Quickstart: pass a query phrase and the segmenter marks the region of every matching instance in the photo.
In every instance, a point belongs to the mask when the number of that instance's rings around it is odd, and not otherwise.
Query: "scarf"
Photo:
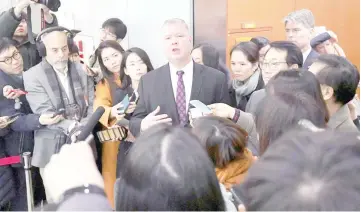
[[[217,168],[215,169],[216,173],[218,179],[221,184],[225,185],[226,189],[229,190],[233,186],[239,184],[243,182],[250,167],[253,164],[254,160],[252,153],[247,149],[245,149],[244,154],[244,158],[238,159],[233,161],[223,168]]]
[[[241,98],[246,96],[252,93],[257,87],[260,75],[260,70],[257,69],[251,77],[245,81],[233,80],[232,85],[232,86],[234,89],[236,94],[236,98],[237,104],[240,102]]]
[[[68,69],[69,67],[68,74],[70,83],[70,88],[72,92],[75,102],[80,108],[82,116],[86,115],[87,107],[85,99],[87,99],[86,94],[84,91],[88,90],[82,84],[80,76],[76,67],[74,63],[68,62]],[[61,86],[58,84],[60,83],[55,72],[55,71],[51,65],[44,59],[42,63],[43,63],[43,70],[48,80],[50,86],[55,95],[56,99],[56,109],[58,110],[61,108],[66,108],[66,106],[64,102],[64,99],[62,99],[63,94],[62,96]]]

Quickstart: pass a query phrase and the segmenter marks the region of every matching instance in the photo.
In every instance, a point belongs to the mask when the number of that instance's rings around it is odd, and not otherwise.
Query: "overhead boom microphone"
[[[104,113],[105,111],[104,107],[99,106],[96,110],[92,115],[85,126],[83,128],[81,131],[82,132],[78,135],[76,140],[79,141],[85,141],[86,139],[92,132],[99,120]]]

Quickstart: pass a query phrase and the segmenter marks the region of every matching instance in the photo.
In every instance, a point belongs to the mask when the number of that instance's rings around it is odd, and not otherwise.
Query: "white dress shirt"
[[[307,58],[311,52],[312,48],[310,47],[307,51],[303,52],[302,51],[303,57],[303,64],[304,64]],[[308,68],[307,66],[306,68]]]
[[[63,88],[64,88],[68,98],[70,97],[70,84],[68,76],[68,67],[66,67],[67,68],[63,71],[65,72],[58,71],[58,70],[54,68],[55,72],[56,73],[60,83],[62,84]]]
[[[184,71],[183,77],[184,87],[185,85],[186,103],[186,111],[188,111],[192,88],[193,78],[193,60],[191,60],[186,66],[180,69],[175,68],[171,63],[169,63],[171,79],[173,90],[175,101],[176,99],[177,92],[177,88],[178,78],[177,71]]]

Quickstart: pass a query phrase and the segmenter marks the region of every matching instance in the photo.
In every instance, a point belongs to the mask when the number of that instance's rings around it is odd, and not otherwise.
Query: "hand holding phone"
[[[29,93],[20,89],[13,89],[9,92],[14,93],[21,96],[21,95],[25,95]]]
[[[119,120],[123,118],[127,109],[128,109],[130,103],[129,101],[129,97],[127,94],[122,101],[116,105],[112,107],[111,113],[111,117]]]
[[[190,104],[198,110],[192,110],[195,111],[202,113],[202,115],[208,115],[212,113],[212,110],[200,101],[198,100],[192,100],[188,103]],[[191,109],[190,111],[192,111]]]
[[[65,109],[64,108],[60,108],[56,113],[55,112],[51,118],[54,118],[59,115],[64,115],[65,111]]]
[[[127,94],[120,103],[121,103],[122,107],[121,110],[126,111],[128,109],[130,102],[129,95]]]

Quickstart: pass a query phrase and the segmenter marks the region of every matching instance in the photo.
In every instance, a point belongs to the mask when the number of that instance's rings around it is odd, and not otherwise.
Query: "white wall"
[[[98,44],[99,29],[104,21],[109,18],[114,17],[120,18],[128,27],[128,33],[121,45],[126,49],[129,47],[140,47],[147,51],[152,61],[154,67],[158,67],[166,63],[160,43],[160,38],[159,31],[164,21],[170,18],[182,18],[188,23],[191,30],[193,27],[193,0],[61,0],[62,5],[57,13],[59,24],[68,28],[82,30],[81,35],[93,38],[94,47]],[[0,0],[0,10],[7,9],[17,1],[15,0]],[[89,47],[85,49],[93,49]]]
[[[163,53],[161,43],[160,29],[165,20],[171,18],[181,18],[187,22],[192,30],[193,26],[193,14],[192,10],[193,6],[192,0],[128,0],[127,19],[129,27],[129,47],[137,46],[144,49],[149,55],[153,63],[154,67],[158,67],[166,63],[166,60]]]

